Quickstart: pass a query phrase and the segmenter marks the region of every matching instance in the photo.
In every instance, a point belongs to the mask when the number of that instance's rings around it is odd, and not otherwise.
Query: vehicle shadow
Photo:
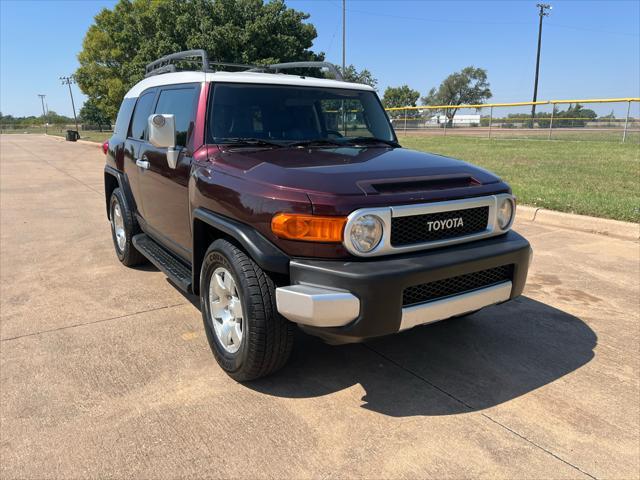
[[[488,308],[473,315],[421,327],[396,335],[358,345],[330,346],[315,338],[299,333],[291,360],[283,370],[267,378],[246,384],[248,388],[273,396],[289,398],[306,398],[324,396],[359,384],[365,392],[361,399],[363,408],[396,417],[423,415],[449,415],[485,409],[518,397],[556,380],[588,363],[593,357],[598,337],[581,319],[527,297],[521,297],[506,304]]]

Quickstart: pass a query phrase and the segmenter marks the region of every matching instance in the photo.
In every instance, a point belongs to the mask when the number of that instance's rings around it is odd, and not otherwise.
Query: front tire
[[[126,202],[123,192],[120,188],[116,188],[111,194],[109,208],[109,215],[114,246],[116,253],[121,263],[129,267],[138,265],[146,262],[146,258],[135,248],[132,241],[132,237],[137,233],[137,225],[133,213]]]
[[[285,319],[277,312],[275,298],[275,285],[269,276],[242,251],[230,242],[221,239],[213,242],[205,254],[200,276],[200,297],[204,326],[211,349],[219,365],[232,378],[241,382],[253,380],[270,374],[284,366],[290,355],[293,343],[293,324]]]

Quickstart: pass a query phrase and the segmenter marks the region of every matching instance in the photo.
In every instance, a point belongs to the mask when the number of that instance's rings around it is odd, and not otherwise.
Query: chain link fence
[[[534,102],[501,103],[472,105],[398,107],[386,109],[398,135],[403,136],[455,135],[476,137],[521,139],[631,142],[640,144],[640,98],[619,98],[612,99],[557,100]],[[531,110],[535,104],[536,110],[534,117]]]

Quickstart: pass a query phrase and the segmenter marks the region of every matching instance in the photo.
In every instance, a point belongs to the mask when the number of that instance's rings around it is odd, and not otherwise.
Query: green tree
[[[83,92],[110,118],[115,118],[121,101],[128,89],[143,78],[146,64],[166,54],[189,49],[205,49],[212,60],[239,63],[271,63],[302,60],[322,60],[323,54],[314,54],[310,49],[317,34],[314,25],[304,22],[310,15],[287,7],[283,0],[276,0],[266,3],[260,0],[120,0],[113,9],[103,9],[95,18],[95,22],[86,33],[78,58],[80,66],[76,72],[76,79]]]
[[[84,104],[79,113],[82,122],[92,126],[97,127],[102,133],[103,126],[111,126],[111,119],[99,108],[94,98],[89,98]]]
[[[50,124],[57,126],[61,128],[66,125],[70,125],[70,124],[74,123],[74,119],[70,117],[63,115],[59,114],[52,110],[48,111],[47,119]]]
[[[406,84],[399,87],[388,87],[385,89],[382,101],[384,107],[387,108],[403,107],[410,106],[415,107],[420,95],[418,91],[412,89]],[[391,111],[389,113],[392,118],[396,118],[407,114],[407,116],[417,116],[417,110],[410,110],[408,111]]]
[[[493,96],[487,78],[487,73],[485,69],[468,66],[463,69],[459,72],[455,72],[448,76],[440,85],[437,89],[432,87],[427,96],[422,98],[423,105],[445,105],[480,104]],[[450,126],[457,111],[456,108],[441,109],[448,119],[448,123]]]
[[[588,121],[595,119],[597,116],[596,112],[590,109],[586,109],[577,102],[575,105],[569,104],[567,110],[557,113],[558,121],[557,123],[554,119],[554,126],[561,127],[584,127]]]
[[[338,65],[338,69],[342,75],[344,80],[348,82],[359,83],[368,85],[376,89],[378,81],[372,74],[369,70],[365,69],[358,71],[352,64],[345,67],[344,71]]]

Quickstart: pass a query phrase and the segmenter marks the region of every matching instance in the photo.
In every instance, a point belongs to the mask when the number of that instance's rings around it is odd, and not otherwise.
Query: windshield
[[[213,143],[241,143],[246,142],[279,145],[312,143],[343,144],[353,141],[371,141],[375,139],[385,142],[395,142],[395,136],[384,111],[375,93],[371,91],[271,85],[244,84],[215,84],[208,121],[209,140]]]

